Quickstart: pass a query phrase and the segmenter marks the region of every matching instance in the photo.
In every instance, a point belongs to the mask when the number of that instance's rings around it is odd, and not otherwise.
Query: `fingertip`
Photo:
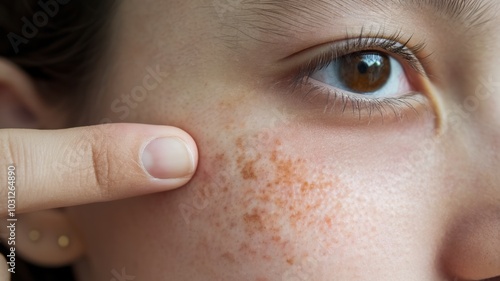
[[[141,160],[145,171],[152,177],[159,180],[166,179],[174,179],[190,177],[194,172],[196,165],[192,148],[184,140],[177,136],[168,136],[154,139],[147,143],[142,153]]]
[[[162,181],[170,183],[174,182],[177,183],[187,182],[194,174],[196,170],[198,162],[198,151],[197,146],[193,138],[185,131],[175,127],[167,126],[155,126],[155,136],[151,136],[143,145],[140,157],[143,169],[150,178],[156,181]],[[174,185],[172,188],[178,187]]]

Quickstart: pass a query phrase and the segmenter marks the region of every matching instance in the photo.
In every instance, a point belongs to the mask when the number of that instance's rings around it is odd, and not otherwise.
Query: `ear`
[[[63,210],[46,210],[25,214],[20,215],[16,227],[16,240],[15,245],[17,253],[25,260],[38,266],[55,267],[70,265],[83,256],[84,252],[84,248],[82,240],[77,231],[71,223]]]
[[[58,126],[52,122],[55,120],[61,120],[61,118],[55,118],[55,112],[51,108],[42,101],[40,94],[36,91],[34,80],[18,66],[0,56],[0,129],[5,128],[48,128]]]

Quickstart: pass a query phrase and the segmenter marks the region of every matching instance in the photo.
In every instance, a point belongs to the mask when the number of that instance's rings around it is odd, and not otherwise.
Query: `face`
[[[79,228],[87,248],[85,259],[74,266],[81,280],[111,280],[124,272],[133,280],[248,280],[253,281],[291,280],[478,280],[499,275],[500,187],[499,165],[500,137],[499,57],[494,55],[500,43],[500,5],[495,1],[464,2],[404,1],[395,5],[379,1],[232,1],[190,1],[130,0],[121,4],[116,15],[106,69],[95,87],[100,94],[92,99],[92,122],[135,122],[178,126],[192,135],[198,144],[201,159],[195,176],[187,186],[175,191],[115,202],[67,209],[75,225]]]

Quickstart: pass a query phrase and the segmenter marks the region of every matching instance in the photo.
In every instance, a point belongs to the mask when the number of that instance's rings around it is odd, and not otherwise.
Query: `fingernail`
[[[194,157],[191,150],[184,141],[176,137],[168,137],[166,138],[161,138],[151,141],[144,149],[142,157],[142,161],[145,169],[152,177],[160,179],[173,179],[186,177],[193,173],[194,169]]]

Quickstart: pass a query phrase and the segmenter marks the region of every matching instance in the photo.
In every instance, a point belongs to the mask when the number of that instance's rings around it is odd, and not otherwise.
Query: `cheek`
[[[375,212],[366,204],[367,196],[355,190],[357,186],[350,182],[345,169],[332,155],[345,149],[324,138],[324,143],[308,143],[314,140],[306,136],[303,128],[287,126],[249,134],[239,134],[220,133],[228,138],[222,143],[214,137],[214,143],[207,142],[199,147],[211,148],[210,152],[200,148],[200,165],[195,177],[180,196],[184,198],[191,197],[178,210],[186,223],[188,233],[195,235],[190,242],[197,250],[193,258],[198,268],[204,264],[207,269],[213,268],[215,260],[227,272],[239,273],[243,270],[248,269],[250,274],[255,274],[255,268],[265,269],[266,276],[273,276],[278,279],[291,268],[300,268],[306,262],[312,260],[319,261],[338,254],[342,245],[354,244],[356,240],[372,236],[377,223],[370,220]],[[314,139],[325,137],[325,129],[323,133],[317,132]],[[336,138],[338,143],[345,141],[341,138]]]
[[[396,232],[387,223],[388,219],[394,221],[394,214],[398,213],[399,227],[411,228],[411,214],[401,207],[407,202],[418,204],[418,191],[414,185],[427,185],[416,178],[414,172],[404,177],[405,164],[415,147],[420,150],[419,142],[431,133],[432,125],[424,126],[433,122],[423,121],[407,128],[407,132],[388,127],[372,131],[367,128],[356,130],[336,129],[334,133],[325,126],[307,127],[289,124],[253,133],[240,134],[220,133],[227,136],[225,143],[216,145],[207,142],[206,146],[216,150],[201,151],[202,156],[198,173],[192,184],[195,200],[200,208],[192,217],[192,227],[205,233],[198,242],[209,260],[223,260],[231,265],[252,264],[269,272],[283,272],[285,268],[296,266],[311,258],[319,260],[334,256],[340,257],[342,252],[349,252],[354,257],[363,255],[350,248],[355,245],[364,252],[380,249],[389,233]],[[397,180],[386,176],[392,174],[400,176],[399,183],[387,187],[387,183]],[[399,243],[408,238],[400,235],[392,241]],[[422,132],[416,137],[415,131]]]
[[[168,237],[169,248],[181,249],[183,262],[176,256],[176,262],[195,269],[202,276],[213,274],[213,279],[236,280],[248,275],[248,280],[261,280],[258,272],[265,272],[265,276],[271,280],[281,280],[287,273],[294,274],[307,267],[309,276],[330,276],[327,271],[335,264],[367,264],[366,257],[380,257],[389,253],[380,250],[389,243],[402,245],[409,240],[415,218],[412,210],[400,209],[407,201],[417,205],[416,194],[410,192],[417,183],[413,174],[397,185],[386,186],[395,179],[379,176],[400,173],[405,156],[429,134],[433,123],[424,117],[418,122],[407,121],[413,126],[403,126],[399,123],[392,126],[355,129],[311,122],[306,123],[283,122],[259,129],[258,121],[267,120],[265,112],[243,114],[240,109],[238,116],[230,116],[209,122],[210,118],[196,117],[205,135],[192,134],[198,142],[200,157],[198,172],[188,185],[176,191],[148,198],[147,208],[153,218],[166,217],[173,228],[158,225],[155,239]],[[224,110],[236,114],[231,104],[222,104]],[[396,238],[392,233],[398,233],[396,228],[409,230],[400,232]],[[251,120],[253,116],[259,116],[258,120]],[[428,183],[419,182],[423,187]],[[414,132],[422,132],[417,137]],[[397,258],[398,253],[390,253]]]

